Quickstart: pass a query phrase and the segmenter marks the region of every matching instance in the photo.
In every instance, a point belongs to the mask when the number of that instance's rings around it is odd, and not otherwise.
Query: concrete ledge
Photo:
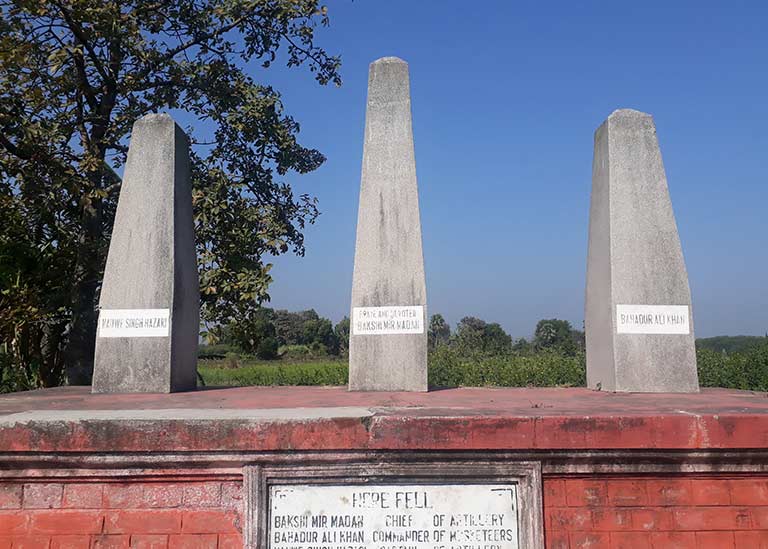
[[[549,389],[473,388],[442,390],[425,393],[351,393],[340,387],[261,387],[214,389],[168,395],[153,394],[91,395],[88,387],[67,387],[0,396],[0,451],[9,452],[199,452],[234,451],[461,450],[687,450],[768,449],[768,398],[762,393],[715,389],[696,394],[619,394],[595,392],[585,389]]]

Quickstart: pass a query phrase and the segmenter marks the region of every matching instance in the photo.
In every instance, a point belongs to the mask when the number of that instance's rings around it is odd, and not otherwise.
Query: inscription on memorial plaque
[[[690,334],[689,315],[689,308],[685,305],[633,305],[617,304],[616,309],[616,325],[617,333],[624,334]]]
[[[402,485],[271,485],[269,493],[268,548],[276,549],[519,549],[518,485],[514,483],[502,484]]]
[[[353,307],[352,327],[353,335],[378,335],[401,334],[424,334],[424,306],[383,306],[381,307]]]
[[[143,337],[165,337],[169,336],[170,318],[170,309],[114,309],[112,310],[101,310],[99,315],[98,332],[98,338]]]

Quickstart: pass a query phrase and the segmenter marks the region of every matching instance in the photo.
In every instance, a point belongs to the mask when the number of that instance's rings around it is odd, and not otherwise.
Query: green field
[[[480,355],[464,356],[446,347],[429,353],[429,385],[435,387],[483,386],[510,387],[569,387],[585,385],[585,359],[583,353],[567,356],[553,352],[541,352],[524,355],[511,353],[490,356]],[[198,370],[206,386],[295,385],[345,385],[348,378],[348,365],[346,359],[310,358],[303,360],[291,359],[264,361],[249,357],[236,356],[230,353],[226,358],[203,358],[199,361]],[[698,348],[697,359],[700,382],[703,387],[719,387],[763,391],[768,391],[768,344],[764,341],[744,352],[731,354]]]
[[[263,361],[253,358],[245,358],[236,366],[229,359],[201,359],[198,364],[198,372],[204,382],[205,386],[237,386],[308,385],[342,385],[347,382],[348,366],[346,361],[329,359],[313,361]]]

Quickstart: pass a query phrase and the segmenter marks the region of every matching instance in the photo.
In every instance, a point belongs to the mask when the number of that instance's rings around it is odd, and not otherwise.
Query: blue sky
[[[768,331],[768,6],[760,2],[443,2],[336,0],[328,2],[331,26],[318,32],[318,44],[342,58],[342,88],[317,86],[308,70],[253,67],[255,79],[272,84],[282,92],[286,111],[302,123],[301,143],[321,149],[329,161],[313,174],[286,176],[296,191],[317,195],[322,215],[306,232],[306,257],[276,257],[270,306],[294,310],[312,308],[335,321],[348,314],[361,164],[368,64],[377,58],[394,54],[409,62],[429,311],[442,313],[452,325],[467,314],[500,323],[513,337],[529,337],[538,319],[558,317],[582,327],[594,129],[616,108],[634,108],[654,115],[691,284],[697,336],[763,334]]]

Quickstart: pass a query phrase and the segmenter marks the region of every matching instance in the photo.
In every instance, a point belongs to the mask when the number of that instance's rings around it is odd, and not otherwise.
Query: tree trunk
[[[79,242],[73,289],[71,297],[72,313],[65,352],[66,376],[67,383],[71,385],[90,384],[92,379],[97,321],[97,297],[104,266],[104,232],[102,228],[102,204],[100,200],[93,200],[92,209],[83,208],[83,233]],[[96,173],[91,176],[93,188],[101,188],[102,173]]]
[[[68,342],[66,346],[65,357],[67,383],[71,385],[90,384],[93,372],[93,366],[97,320],[96,309],[96,296],[98,284],[98,270],[92,269],[93,265],[81,265],[78,281],[75,285],[72,298],[73,311],[71,320],[69,324]]]

